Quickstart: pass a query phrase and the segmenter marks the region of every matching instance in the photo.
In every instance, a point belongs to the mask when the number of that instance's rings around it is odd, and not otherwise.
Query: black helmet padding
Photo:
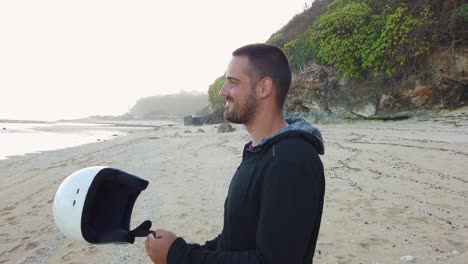
[[[81,230],[84,239],[90,243],[98,244],[101,243],[134,243],[135,236],[146,236],[149,232],[151,225],[151,221],[146,221],[134,230],[130,232],[130,221],[133,208],[137,198],[141,192],[147,188],[149,182],[136,176],[117,169],[109,168],[103,168],[95,177],[88,191],[83,208],[81,223]]]

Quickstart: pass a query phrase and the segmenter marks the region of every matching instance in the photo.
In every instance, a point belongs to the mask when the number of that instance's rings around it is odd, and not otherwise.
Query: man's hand
[[[169,249],[173,242],[176,240],[177,236],[171,232],[162,229],[158,229],[155,233],[155,237],[151,232],[147,237],[145,244],[146,250],[148,255],[154,264],[167,264],[167,257]]]

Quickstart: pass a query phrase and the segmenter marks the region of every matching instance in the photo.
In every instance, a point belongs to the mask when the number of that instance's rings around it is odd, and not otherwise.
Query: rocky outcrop
[[[231,126],[232,125],[228,123],[224,123],[219,126],[217,131],[219,132],[217,133],[225,133],[234,132],[236,129],[235,128]]]
[[[452,52],[445,50],[439,50],[427,58],[419,67],[418,74],[410,74],[401,80],[372,78],[364,80],[342,80],[333,68],[312,63],[305,71],[294,74],[292,83],[288,98],[285,105],[285,109],[288,115],[308,117],[320,121],[325,121],[336,118],[355,119],[396,119],[408,117],[444,109],[448,109],[462,106],[468,103],[468,48]]]
[[[189,115],[184,117],[184,125],[187,126],[199,126],[203,125],[203,121],[202,118],[195,116]]]
[[[201,116],[202,122],[205,124],[214,124],[221,123],[225,122],[223,115],[223,111],[214,111],[210,105],[208,110],[208,114]]]

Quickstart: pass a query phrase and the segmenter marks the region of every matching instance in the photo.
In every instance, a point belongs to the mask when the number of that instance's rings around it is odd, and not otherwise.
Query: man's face
[[[220,95],[226,98],[226,102],[224,114],[225,119],[230,122],[240,124],[245,124],[249,122],[254,115],[256,109],[257,101],[255,90],[251,85],[251,79],[249,76],[249,71],[250,71],[248,58],[243,56],[234,56],[231,60],[225,75],[226,80],[224,85],[220,91]]]

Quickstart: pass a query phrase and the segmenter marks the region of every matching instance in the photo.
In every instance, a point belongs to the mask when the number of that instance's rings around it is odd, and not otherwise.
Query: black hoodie
[[[240,264],[260,263],[271,264],[275,263],[292,264],[312,263],[321,219],[325,186],[323,166],[318,154],[324,154],[323,142],[319,130],[301,119],[288,119],[289,126],[279,131],[274,135],[263,140],[257,146],[251,147],[250,141],[244,148],[242,161],[232,179],[224,207],[224,224],[222,232],[218,237],[202,246],[195,244],[188,244],[181,238],[177,238],[171,246],[168,253],[167,264],[209,264],[213,263]]]

